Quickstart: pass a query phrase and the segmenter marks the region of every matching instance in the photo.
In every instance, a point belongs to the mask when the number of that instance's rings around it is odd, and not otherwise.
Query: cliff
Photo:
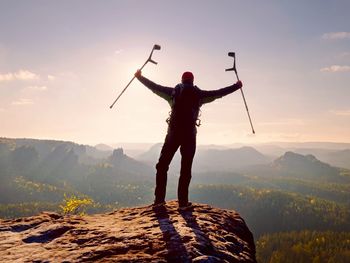
[[[194,204],[192,208],[186,211],[178,212],[176,201],[170,201],[164,207],[154,208],[150,206],[122,209],[106,214],[100,214],[84,216],[64,216],[48,211],[37,216],[8,220],[0,220],[0,258],[2,262],[255,262],[255,247],[253,237],[240,215],[234,211],[220,209],[201,204]]]

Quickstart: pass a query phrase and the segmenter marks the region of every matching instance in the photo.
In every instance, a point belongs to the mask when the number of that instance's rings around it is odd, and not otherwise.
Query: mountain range
[[[350,169],[350,149],[337,150],[333,149],[313,148],[283,148],[279,146],[268,145],[252,147],[248,146],[242,146],[238,148],[229,148],[221,146],[210,145],[208,146],[198,146],[197,149],[193,164],[193,170],[197,172],[207,172],[218,171],[225,172],[237,169],[241,170],[245,167],[264,164],[268,164],[288,152],[293,152],[302,155],[311,155],[323,162],[331,165],[337,167]],[[135,157],[135,159],[143,162],[154,167],[157,162],[163,144],[159,143],[154,145],[147,151]],[[169,169],[171,173],[178,173],[180,164],[180,155],[178,151],[174,157]],[[335,144],[338,146],[347,146],[347,144]]]
[[[209,146],[199,146],[196,153],[193,164],[193,170],[197,172],[207,172],[220,171],[224,172],[231,171],[240,167],[242,167],[260,164],[268,164],[272,159],[268,156],[264,155],[251,147],[243,147],[235,149],[230,149],[221,147]],[[162,144],[155,144],[146,152],[135,158],[138,160],[144,162],[150,165],[156,165],[161,150]],[[180,169],[181,157],[178,151],[174,157],[169,169],[171,173],[177,173]]]
[[[254,174],[260,170],[261,174],[291,174],[309,177],[318,174],[319,177],[330,175],[338,174],[340,170],[334,167],[341,167],[350,169],[350,149],[339,150],[318,148],[298,148],[293,151],[286,151],[278,156],[269,155],[252,147],[245,146],[233,149],[220,146],[211,145],[203,146],[199,145],[197,150],[193,165],[193,169],[194,173],[231,172],[238,172],[243,173],[247,171],[251,172],[255,170]],[[100,144],[95,147],[87,145],[83,145],[65,141],[26,139],[20,139],[0,138],[0,147],[2,144],[2,153],[6,150],[13,150],[17,149],[17,158],[21,158],[18,162],[29,162],[24,160],[26,153],[21,153],[20,148],[24,152],[24,147],[27,147],[27,158],[38,158],[37,162],[43,162],[47,166],[59,165],[63,159],[70,160],[71,163],[82,163],[88,165],[96,165],[100,163],[108,163],[123,172],[141,175],[150,176],[155,173],[155,165],[157,162],[162,145],[159,143],[154,145],[148,150],[134,158],[129,157],[122,148],[114,149],[108,145]],[[180,155],[177,151],[175,155],[169,170],[170,174],[178,174],[180,169]],[[284,150],[279,146],[265,146],[261,150],[272,149]],[[29,148],[31,148],[31,154]]]

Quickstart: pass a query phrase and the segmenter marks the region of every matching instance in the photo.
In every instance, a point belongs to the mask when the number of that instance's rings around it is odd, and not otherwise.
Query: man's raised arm
[[[159,96],[163,98],[169,102],[171,101],[173,90],[174,88],[167,87],[159,85],[155,83],[143,76],[142,75],[141,70],[139,70],[135,73],[135,77],[143,84],[153,92]]]
[[[241,81],[237,81],[236,83],[232,85],[221,89],[215,90],[205,91],[207,90],[201,90],[201,104],[204,104],[209,103],[217,99],[225,96],[232,93],[237,90],[241,88],[242,88],[243,85]]]

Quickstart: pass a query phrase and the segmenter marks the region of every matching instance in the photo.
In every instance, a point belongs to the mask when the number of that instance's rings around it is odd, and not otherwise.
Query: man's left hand
[[[142,73],[140,69],[138,69],[136,73],[133,75],[137,78],[138,78],[142,76]]]

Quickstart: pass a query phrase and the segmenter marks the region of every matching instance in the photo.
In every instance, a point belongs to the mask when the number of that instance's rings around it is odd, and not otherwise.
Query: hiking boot
[[[178,211],[179,210],[180,211],[184,211],[190,209],[192,207],[192,203],[191,202],[187,202],[187,204],[181,204],[179,203]]]
[[[161,207],[165,205],[167,203],[164,201],[160,201],[162,202],[156,201],[154,201],[154,203],[152,205],[153,208]]]

